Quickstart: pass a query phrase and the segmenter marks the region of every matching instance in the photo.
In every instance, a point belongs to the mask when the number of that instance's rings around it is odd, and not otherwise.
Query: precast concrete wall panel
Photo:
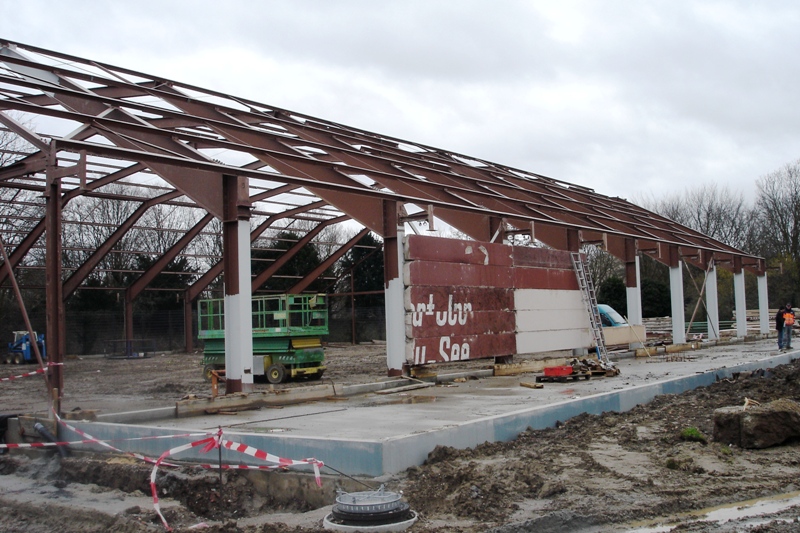
[[[516,332],[579,330],[585,327],[588,320],[576,313],[574,309],[554,309],[550,310],[545,308],[534,310],[518,310],[516,314]]]
[[[537,353],[570,350],[587,347],[591,341],[589,335],[577,334],[572,330],[563,330],[561,331],[544,331],[522,332],[516,334],[516,353],[521,354],[533,354]]]
[[[512,289],[454,287],[450,289],[439,287],[413,287],[405,291],[406,324],[412,329],[407,332],[409,337],[417,338],[441,335],[440,328],[447,326],[451,335],[481,334],[492,333],[513,332],[515,328],[515,320],[513,306],[514,297]]]
[[[514,287],[518,289],[536,288],[545,289],[560,289],[577,291],[579,288],[577,284],[577,279],[574,270],[551,270],[542,268],[524,267],[517,267],[513,269],[514,279]]]
[[[449,263],[418,260],[406,264],[404,281],[407,286],[423,285],[440,286],[453,286],[455,281],[458,286],[475,287],[489,287],[512,288],[514,284],[514,271],[512,267],[508,267],[489,265],[479,265],[459,263]]]
[[[513,298],[513,308],[518,312],[524,310],[539,310],[543,309],[556,310],[568,310],[574,312],[579,309],[580,314],[587,315],[580,292],[577,290],[547,290],[519,289],[514,291]],[[588,315],[585,322],[588,324]]]
[[[415,365],[485,358],[514,354],[516,350],[515,333],[502,333],[500,334],[464,336],[446,335],[431,338],[413,339],[411,343],[406,344],[406,360]]]
[[[488,311],[504,311],[513,312],[516,298],[515,291],[509,288],[496,288],[492,287],[470,288],[461,286],[443,287],[423,285],[409,287],[405,288],[405,306],[407,311],[426,312],[432,310],[434,306],[439,309],[444,309],[449,305],[451,298],[454,303],[466,302],[470,304],[473,312]]]
[[[545,248],[521,247],[512,247],[513,265],[517,267],[532,267],[550,269],[558,269],[562,270],[573,271],[570,253],[565,251],[553,250]],[[577,280],[574,285],[577,289]]]
[[[550,351],[571,350],[590,346],[592,342],[587,314],[579,291],[521,289],[514,292],[515,301],[514,306],[516,310],[517,340],[516,352],[522,354],[536,353]]]
[[[405,241],[404,296],[406,335],[406,361],[411,365],[446,362],[529,353],[559,351],[590,346],[589,321],[580,293],[569,252],[539,248],[517,247],[500,244],[410,235]]]
[[[418,236],[411,236],[407,241],[405,249],[405,257],[407,261],[425,260],[437,262],[503,266],[511,267],[514,263],[512,247],[500,244],[472,241]]]

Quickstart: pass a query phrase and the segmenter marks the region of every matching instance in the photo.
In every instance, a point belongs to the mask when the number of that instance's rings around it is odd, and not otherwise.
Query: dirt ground
[[[743,404],[746,397],[763,403],[784,397],[800,401],[800,361],[756,376],[744,376],[678,395],[666,395],[626,413],[607,413],[600,416],[583,415],[546,430],[528,431],[512,442],[488,444],[465,450],[437,447],[424,464],[385,481],[389,490],[401,491],[421,519],[410,531],[437,533],[475,533],[643,531],[716,532],[787,532],[800,530],[800,490],[800,442],[793,442],[763,450],[742,450],[711,439],[713,409]],[[37,454],[9,454],[0,456],[0,530],[9,532],[82,531],[163,531],[154,511],[149,491],[150,467],[129,458],[100,454],[62,458],[52,452]],[[226,472],[221,495],[218,474],[186,467],[174,470],[163,469],[158,482],[167,519],[178,531],[243,532],[322,532],[321,520],[329,508],[294,497],[280,498],[257,491],[258,478],[248,473]],[[110,411],[168,405],[186,394],[207,394],[209,387],[201,378],[201,355],[170,354],[142,360],[70,359],[66,364],[64,411],[78,407]],[[339,382],[369,381],[385,374],[385,346],[329,346],[327,377]],[[18,413],[44,409],[46,394],[39,378],[28,378],[0,384],[2,413]],[[689,512],[716,506],[777,496],[790,502],[767,510],[755,518],[732,519],[724,524],[701,522]],[[708,443],[681,440],[681,430],[694,426],[709,439]],[[22,367],[0,367],[3,377]]]

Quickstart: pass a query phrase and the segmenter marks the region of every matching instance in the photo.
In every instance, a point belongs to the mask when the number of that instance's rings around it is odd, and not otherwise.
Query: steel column
[[[403,265],[404,259],[403,244],[404,226],[398,220],[396,202],[384,202],[384,258],[386,285],[385,299],[386,317],[387,365],[389,376],[395,376],[402,375],[404,366],[406,362],[405,347],[406,342],[405,331],[405,318],[403,272]]]
[[[640,259],[636,251],[636,245],[634,239],[625,239],[625,279],[627,303],[627,318],[629,323],[633,325],[640,325],[643,323],[641,299]]]
[[[708,340],[717,340],[720,338],[719,325],[719,310],[718,295],[717,272],[716,265],[712,259],[710,265],[707,270],[706,291],[706,304],[708,327]]]
[[[761,334],[768,334],[770,330],[770,316],[768,303],[767,276],[765,271],[757,275],[758,298],[759,306],[759,330]]]
[[[684,296],[683,286],[682,267],[677,246],[670,246],[668,256],[670,286],[673,339],[673,344],[682,344],[686,342],[685,321]]]
[[[245,391],[251,389],[253,384],[252,363],[252,297],[249,282],[251,275],[250,260],[249,191],[249,179],[225,175],[223,179],[223,204],[224,208],[223,231],[223,252],[224,274],[226,394]]]
[[[738,337],[744,338],[747,333],[746,309],[745,279],[740,256],[734,256],[734,270],[733,274],[735,307],[736,315],[736,329]]]
[[[62,296],[63,290],[61,275],[62,267],[61,200],[61,182],[56,179],[49,179],[46,194],[45,230],[46,238],[46,278],[45,282],[46,302],[46,343],[48,360],[56,365],[50,367],[50,382],[54,390],[54,409],[58,414],[61,410],[61,401],[64,386],[63,367],[65,348],[65,325],[64,304]],[[48,165],[48,175],[55,169],[55,165]]]
[[[191,353],[193,350],[193,323],[192,300],[188,298],[188,291],[184,291],[184,325],[185,347],[186,353]]]
[[[125,298],[125,311],[124,315],[125,323],[125,341],[126,351],[125,356],[130,357],[130,348],[132,345],[131,341],[133,340],[133,297],[126,291],[124,296]]]

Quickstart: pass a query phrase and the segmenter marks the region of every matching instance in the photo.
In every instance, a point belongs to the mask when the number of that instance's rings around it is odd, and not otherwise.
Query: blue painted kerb
[[[664,394],[677,394],[730,377],[735,373],[771,368],[794,361],[796,354],[783,354],[748,363],[675,378],[543,406],[529,408],[463,423],[442,429],[381,439],[369,440],[229,432],[225,433],[227,439],[242,442],[275,455],[293,459],[314,457],[347,474],[376,477],[399,472],[424,462],[430,452],[438,445],[460,448],[474,447],[485,442],[510,441],[528,428],[541,429],[549,427],[583,413],[624,412]],[[111,440],[160,435],[177,435],[194,431],[130,425],[80,421],[69,423],[99,439]],[[163,451],[199,438],[174,437],[154,440],[126,441],[114,445],[127,451],[137,452],[152,457],[158,457]],[[218,459],[217,451],[205,456],[197,447],[179,455],[178,459],[214,462]],[[251,457],[224,449],[223,461],[227,463],[260,464]],[[71,431],[61,428],[59,432],[59,440],[77,440],[77,436]],[[102,450],[98,445],[83,445],[91,449]]]

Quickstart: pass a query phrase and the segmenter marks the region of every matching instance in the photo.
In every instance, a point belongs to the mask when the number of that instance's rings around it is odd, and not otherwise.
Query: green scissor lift
[[[278,383],[300,377],[316,380],[321,378],[325,369],[321,337],[328,334],[328,317],[325,294],[283,295],[256,296],[252,298],[253,368],[254,375],[265,375],[269,383]],[[208,299],[198,301],[199,338],[204,341],[204,378],[211,380],[211,372],[225,367],[224,299]]]

